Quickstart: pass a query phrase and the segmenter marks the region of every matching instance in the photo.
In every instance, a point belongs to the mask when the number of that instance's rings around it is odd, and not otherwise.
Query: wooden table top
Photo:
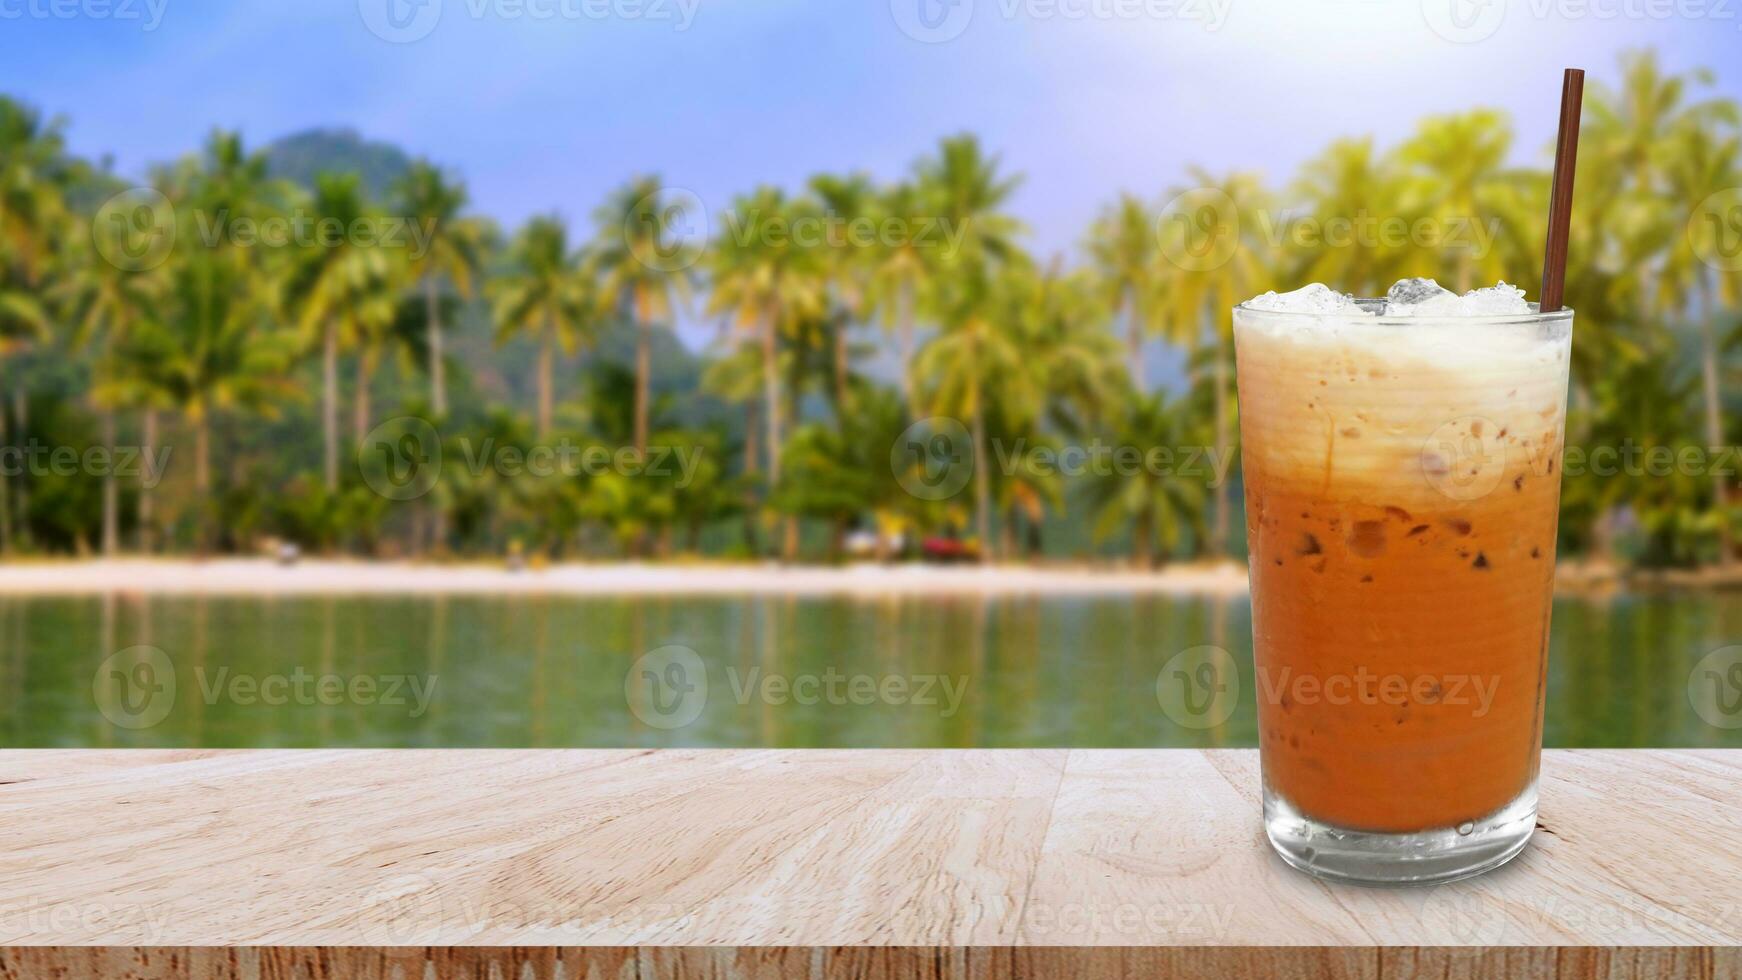
[[[1424,888],[1367,888],[1328,884],[1285,868],[1262,840],[1255,750],[464,750],[142,751],[0,751],[0,944],[226,945],[1021,946],[1714,946],[1742,944],[1742,750],[1549,751],[1545,756],[1541,824],[1531,847],[1509,866],[1474,881]]]

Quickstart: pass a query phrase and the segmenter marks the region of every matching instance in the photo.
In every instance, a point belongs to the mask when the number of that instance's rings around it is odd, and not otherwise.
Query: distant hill
[[[411,156],[400,148],[388,143],[366,139],[352,129],[317,128],[283,137],[272,142],[264,149],[271,175],[312,188],[315,176],[323,172],[359,174],[366,193],[373,199],[382,200],[389,194],[393,184],[410,166]]]

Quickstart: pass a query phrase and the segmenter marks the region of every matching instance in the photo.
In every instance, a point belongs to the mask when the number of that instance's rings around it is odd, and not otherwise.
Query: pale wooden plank
[[[1291,872],[1263,846],[1256,797],[1258,776],[1252,752],[1072,752],[1021,935],[1023,942],[1081,944],[1341,944],[1416,945],[1433,936],[1439,943],[1517,945],[1727,943],[1742,942],[1742,917],[1737,914],[1742,855],[1716,842],[1742,840],[1742,811],[1734,801],[1739,753],[1662,751],[1549,753],[1545,771],[1544,833],[1512,865],[1472,881],[1424,889],[1379,889],[1332,885]],[[1079,917],[1060,927],[1067,911]]]
[[[844,977],[866,980],[1023,977],[1038,980],[1105,980],[1109,978],[1166,977],[1175,980],[1219,980],[1245,976],[1302,980],[1400,980],[1496,978],[1511,980],[1709,980],[1728,976],[1715,963],[1731,952],[1681,948],[1406,950],[1361,950],[1315,947],[1247,948],[872,947],[500,947],[420,948],[400,950],[361,948],[0,948],[0,978],[124,977],[130,980],[255,980],[285,978],[312,980],[551,980],[558,978],[708,978],[720,980],[779,980]]]
[[[967,944],[1011,942],[1068,753],[1061,750],[1025,752],[976,750],[919,754],[917,763],[897,778],[856,798],[841,798],[819,813],[797,812],[781,794],[771,794],[766,809],[725,830],[731,857],[730,874],[704,883],[685,881],[656,900],[685,909],[685,915],[647,938],[660,943],[742,944],[804,942],[806,937],[827,933],[834,944]],[[681,826],[718,822],[725,799],[697,799]],[[718,796],[732,797],[737,788],[721,784]]]
[[[1256,754],[1249,751],[320,751],[0,753],[0,771],[30,777],[0,784],[0,941],[20,943],[637,945],[1140,946],[1703,946],[1742,943],[1742,809],[1735,805],[1742,753],[1719,751],[1548,752],[1542,834],[1515,864],[1473,882],[1434,889],[1371,889],[1329,885],[1288,870],[1264,847],[1258,824]],[[1611,976],[1656,969],[1660,961],[1634,954],[1580,962]],[[1421,975],[1457,975],[1489,956],[1479,950],[1434,961]],[[1661,962],[1734,976],[1733,958]]]

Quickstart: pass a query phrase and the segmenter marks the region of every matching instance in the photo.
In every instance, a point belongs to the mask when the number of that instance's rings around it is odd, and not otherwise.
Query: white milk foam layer
[[[1249,460],[1274,475],[1290,474],[1330,492],[1357,497],[1380,490],[1406,508],[1405,498],[1435,498],[1423,481],[1422,450],[1479,419],[1489,441],[1504,432],[1504,444],[1491,447],[1515,466],[1523,459],[1545,461],[1559,443],[1570,354],[1571,318],[1530,319],[1522,298],[1504,285],[1480,296],[1447,294],[1463,308],[1518,310],[1518,314],[1435,314],[1419,311],[1377,315],[1372,300],[1366,306],[1317,284],[1288,294],[1269,294],[1234,310],[1242,423]],[[1433,303],[1445,309],[1446,299],[1420,285],[1403,297],[1414,305]]]

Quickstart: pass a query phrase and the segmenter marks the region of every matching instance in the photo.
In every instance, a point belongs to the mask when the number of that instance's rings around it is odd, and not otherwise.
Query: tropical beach
[[[227,128],[135,184],[67,151],[60,108],[0,100],[7,236],[0,254],[6,389],[0,475],[0,555],[255,554],[285,548],[316,556],[532,561],[704,558],[824,563],[858,559],[1119,562],[1138,568],[1241,557],[1243,547],[1229,307],[1279,284],[1325,281],[1371,296],[1395,279],[1430,275],[1459,290],[1504,279],[1534,293],[1546,178],[1503,114],[1483,108],[1424,120],[1394,146],[1356,135],[1333,140],[1286,180],[1195,170],[1144,193],[1112,194],[1074,259],[1032,253],[1010,201],[1025,179],[1020,167],[970,132],[943,138],[893,178],[845,170],[708,203],[651,175],[625,181],[576,222],[554,211],[508,228],[471,209],[463,173],[349,133],[316,130],[263,145]],[[1711,94],[1712,74],[1667,72],[1650,52],[1632,52],[1594,84],[1569,282],[1579,304],[1560,527],[1562,556],[1661,569],[1734,564],[1740,521],[1724,387],[1735,372],[1740,284],[1723,211],[1738,174],[1738,102]],[[714,334],[697,349],[677,340],[677,325],[698,320]]]
[[[1231,307],[1247,297],[1315,282],[1373,297],[1401,278],[1432,277],[1458,291],[1503,281],[1537,295],[1548,177],[1547,134],[1479,104],[1317,138],[1286,171],[1186,166],[1096,194],[1088,220],[1044,236],[1027,218],[1041,174],[971,126],[914,135],[876,164],[747,177],[727,194],[633,164],[504,219],[484,206],[463,164],[341,125],[271,131],[235,118],[126,168],[77,135],[86,110],[15,84],[0,99],[0,693],[10,745],[1122,746],[1254,744],[1251,606]],[[1549,745],[1741,745],[1700,685],[1727,683],[1725,651],[1742,632],[1734,406],[1742,321],[1742,277],[1729,220],[1742,177],[1742,107],[1730,79],[1641,48],[1592,67],[1566,291],[1577,311],[1564,452],[1531,464],[1561,482]],[[295,678],[418,690],[416,707],[369,699],[263,705],[257,687]],[[953,703],[793,701],[788,692],[833,679],[906,691],[947,681]],[[681,725],[648,708],[640,684],[707,676],[714,694]],[[144,725],[127,705],[173,678],[173,711]],[[1422,453],[1478,461],[1484,447],[1449,443]]]

